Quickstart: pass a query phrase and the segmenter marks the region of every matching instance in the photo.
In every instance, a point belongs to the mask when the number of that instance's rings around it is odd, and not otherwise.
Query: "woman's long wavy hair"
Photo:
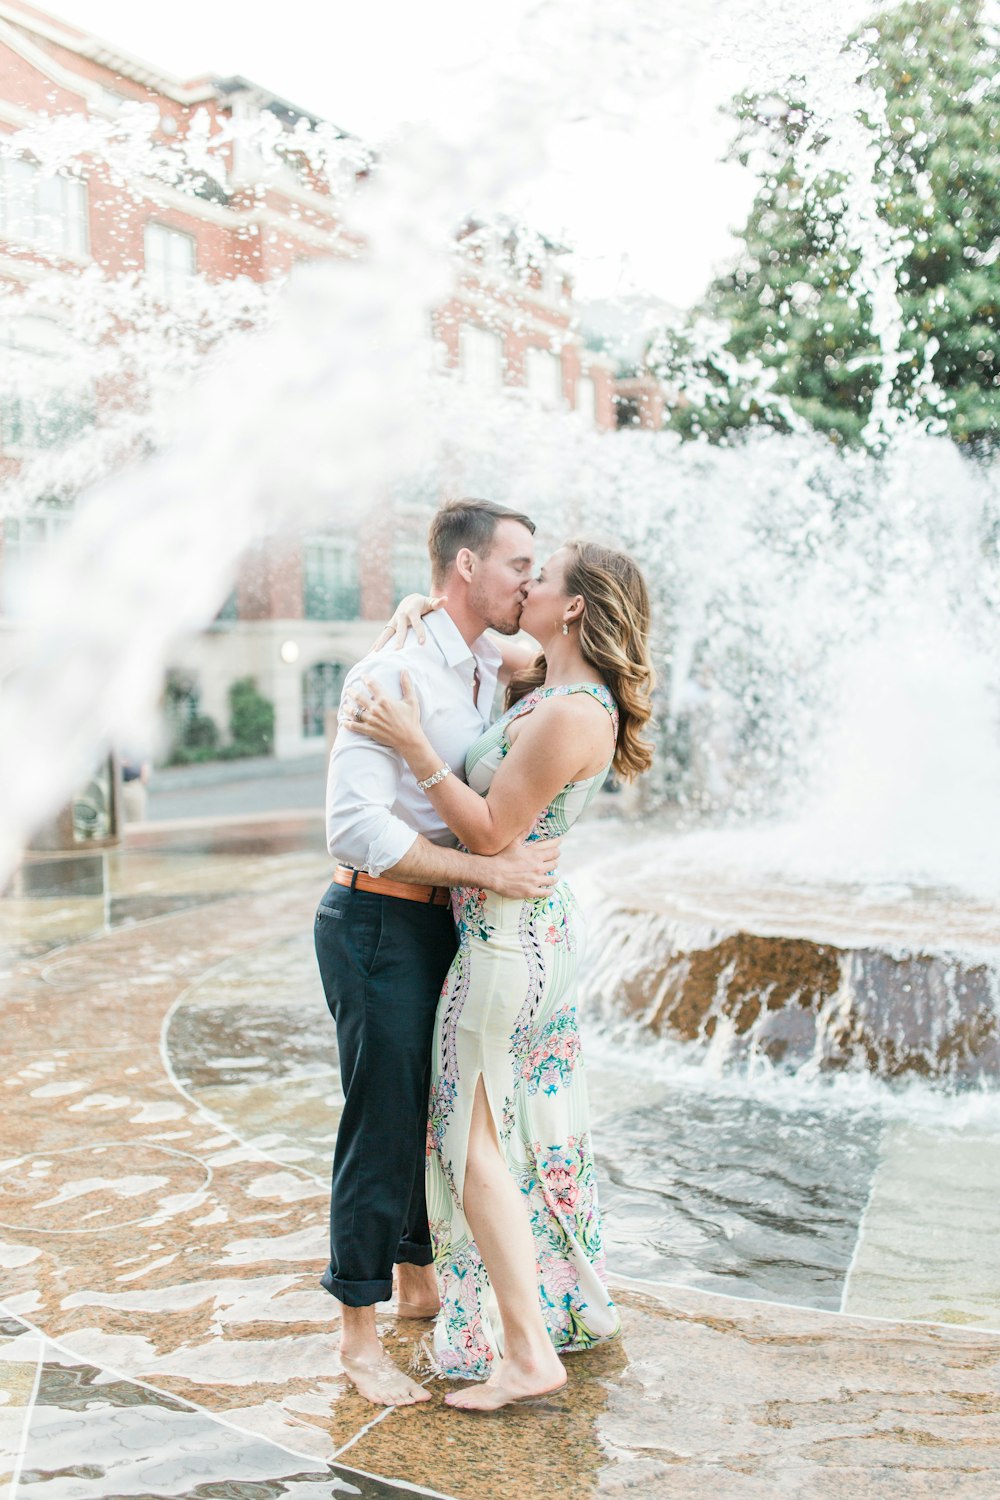
[[[650,768],[653,757],[653,746],[639,735],[651,714],[651,693],[656,679],[649,654],[650,604],[646,585],[638,566],[629,555],[596,543],[576,540],[565,543],[569,552],[565,572],[565,592],[570,598],[578,594],[584,598],[584,610],[580,620],[580,645],[584,658],[604,681],[618,704],[620,719],[613,768],[618,775],[629,781]],[[513,676],[507,688],[505,707],[511,706],[543,683],[548,665],[543,653],[530,666]]]

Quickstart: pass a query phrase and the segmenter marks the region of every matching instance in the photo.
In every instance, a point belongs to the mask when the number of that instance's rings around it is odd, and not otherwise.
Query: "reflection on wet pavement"
[[[736,1294],[838,1310],[878,1155],[881,1126],[874,1117],[829,1109],[791,1115],[752,1099],[651,1087],[638,1110],[621,1111],[619,1101],[628,1094],[627,1079],[610,1088],[593,1058],[590,1065],[601,1195],[611,1259],[619,1274],[657,1284],[668,1281]],[[317,986],[311,940],[307,934],[283,943],[264,945],[192,987],[171,1016],[166,1043],[176,1072],[193,1096],[239,1133],[271,1133],[279,1149],[308,1148],[297,1160],[326,1183],[340,1104],[334,1031]]]
[[[354,1495],[370,1500],[400,1495],[401,1489],[338,1466],[320,1465],[222,1422],[207,1413],[152,1388],[111,1376],[95,1366],[76,1362],[52,1344],[8,1319],[5,1338],[0,1339],[0,1391],[9,1397],[3,1411],[14,1418],[11,1429],[22,1425],[17,1490],[40,1500],[120,1500],[130,1497],[196,1500],[316,1500],[321,1496]]]
[[[167,1201],[160,1195],[169,1188],[173,1204],[180,1197],[201,1202],[212,1175],[199,1158],[162,1145],[123,1141],[30,1153],[0,1164],[0,1228],[60,1236],[109,1232],[143,1220]],[[74,1092],[71,1085],[52,1084],[34,1091],[36,1096],[63,1097]],[[166,1105],[167,1112],[146,1117],[171,1120],[180,1112],[176,1106]]]
[[[180,1085],[223,1124],[243,1138],[267,1139],[275,1160],[293,1160],[326,1186],[343,1095],[340,1088],[335,1031],[318,982],[311,930],[277,942],[264,943],[192,986],[168,1017],[164,1044]]]
[[[620,1113],[601,1121],[597,1147],[603,1205],[609,1222],[609,1255],[622,1274],[655,1282],[670,1281],[738,1295],[838,1310],[878,1155],[881,1127],[876,1120],[829,1109],[787,1114],[753,1099],[673,1092],[638,1111]]]
[[[311,914],[328,878],[326,861],[302,849],[239,855],[220,837],[215,854],[142,849],[103,857],[111,900],[164,903],[125,926],[92,915],[107,897],[11,894],[3,914],[11,944],[0,1164],[0,1266],[7,1322],[0,1326],[0,1473],[22,1493],[47,1497],[399,1495],[415,1486],[469,1500],[520,1490],[541,1500],[572,1495],[775,1497],[884,1497],[994,1497],[1000,1449],[1000,1340],[992,1333],[830,1314],[864,1223],[849,1293],[875,1310],[908,1230],[893,1217],[941,1180],[934,1153],[849,1113],[810,1116],[600,1067],[591,1072],[611,1257],[624,1324],[622,1342],[568,1359],[569,1386],[555,1398],[483,1421],[450,1411],[437,1398],[422,1409],[375,1414],[346,1383],[337,1360],[336,1305],[317,1285],[325,1259],[328,1167],[340,1102],[333,1029],[312,964]],[[390,1350],[423,1378],[422,1326],[379,1317]],[[972,1277],[981,1242],[968,1241],[965,1262],[938,1260],[938,1273],[969,1275],[964,1308],[982,1316],[989,1276]],[[993,1162],[985,1146],[975,1160],[984,1212]],[[919,1286],[909,1305],[884,1309],[903,1317],[928,1316]],[[920,1202],[932,1248],[938,1243],[930,1204]]]
[[[128,831],[128,847],[91,852],[31,856],[16,870],[0,900],[0,955],[27,957],[49,952],[67,942],[78,942],[118,926],[145,921],[234,896],[246,884],[258,889],[286,869],[314,868],[322,858],[323,836],[315,818],[272,816],[235,826],[175,825],[160,830],[150,825],[133,825]]]
[[[16,871],[4,893],[4,897],[55,898],[104,896],[106,856],[100,852],[89,853],[57,855],[27,861]]]

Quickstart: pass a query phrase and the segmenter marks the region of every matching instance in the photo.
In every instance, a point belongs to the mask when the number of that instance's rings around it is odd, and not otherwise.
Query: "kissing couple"
[[[444,1398],[452,1407],[484,1412],[557,1390],[567,1379],[559,1356],[615,1337],[621,1325],[607,1287],[576,1003],[581,921],[577,902],[557,871],[562,840],[612,772],[630,779],[649,768],[653,752],[640,733],[650,714],[649,599],[643,576],[630,556],[591,541],[567,541],[535,572],[533,523],[527,516],[484,500],[458,500],[438,509],[428,535],[435,599],[410,596],[345,684],[327,788],[327,840],[337,869],[315,915],[315,944],[326,1000],[335,1021],[344,1097],[332,1173],[330,1261],[321,1283],[341,1304],[341,1366],[362,1395],[375,1404],[402,1405],[430,1399],[428,1391],[397,1366],[380,1344],[374,1307],[392,1297],[395,1317],[434,1319],[433,1358],[438,1374],[474,1382]],[[505,710],[491,722],[498,682],[505,689]],[[512,639],[521,629],[538,644],[529,650]]]

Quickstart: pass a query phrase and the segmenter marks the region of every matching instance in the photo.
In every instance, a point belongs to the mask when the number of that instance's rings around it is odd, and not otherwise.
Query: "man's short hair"
[[[467,548],[483,559],[491,549],[496,529],[500,521],[513,520],[526,527],[531,533],[535,533],[535,523],[526,515],[494,502],[478,499],[459,499],[443,504],[433,518],[428,535],[428,544],[433,576],[437,580],[443,579],[461,549]]]

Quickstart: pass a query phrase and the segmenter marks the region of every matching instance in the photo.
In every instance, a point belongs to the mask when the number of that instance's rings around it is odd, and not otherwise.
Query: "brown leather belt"
[[[375,877],[339,864],[334,873],[334,882],[340,885],[385,896],[441,906],[449,904],[451,891],[449,887],[410,884],[381,877]]]

